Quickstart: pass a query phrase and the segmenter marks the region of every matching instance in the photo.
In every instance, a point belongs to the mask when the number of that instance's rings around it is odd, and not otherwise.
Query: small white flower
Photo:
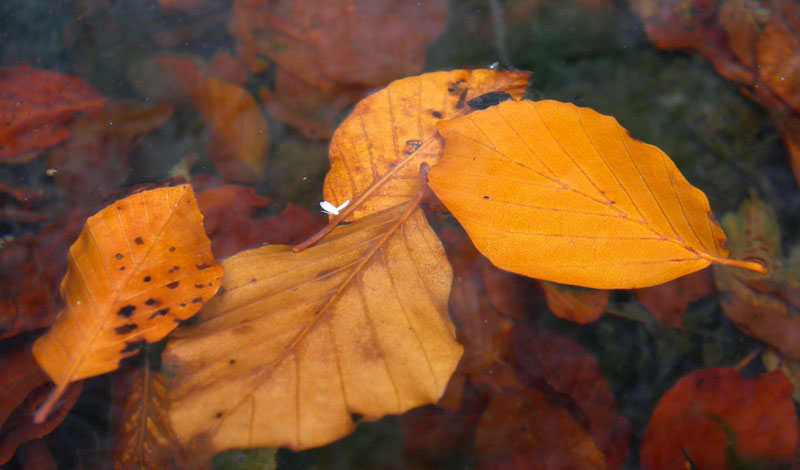
[[[346,200],[340,205],[338,207],[327,201],[320,202],[320,207],[321,205],[322,211],[320,211],[329,215],[335,215],[333,216],[339,215],[340,211],[349,205],[350,201]]]

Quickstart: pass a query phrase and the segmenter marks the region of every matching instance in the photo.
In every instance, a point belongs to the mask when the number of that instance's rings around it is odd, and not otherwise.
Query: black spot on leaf
[[[169,289],[174,289],[178,287],[179,285],[179,281],[174,281],[166,285]]]
[[[169,312],[170,308],[164,308],[157,311],[151,315],[147,320],[151,320],[157,317],[166,315]]]
[[[138,328],[138,325],[134,323],[130,324],[127,324],[114,328],[115,333],[119,335],[125,335]]]
[[[501,92],[492,92],[481,95],[468,101],[467,104],[475,110],[483,110],[500,103],[511,99],[511,97],[508,93],[500,91]]]
[[[140,245],[144,244],[143,239],[140,237],[136,237],[134,240],[134,242],[138,245]]]
[[[199,270],[203,270],[207,269],[211,267],[211,265],[204,263],[203,264],[197,265],[196,266],[197,269]]]
[[[160,303],[159,300],[151,298],[149,298],[143,303],[146,305],[151,306],[156,305]]]
[[[149,282],[151,281],[151,277],[149,276],[144,276],[143,281],[144,282]]]
[[[146,342],[142,339],[135,341],[126,341],[125,346],[121,351],[122,355],[123,354],[135,351],[145,346]]]
[[[118,310],[117,315],[124,318],[130,318],[132,315],[136,307],[132,305],[127,305],[122,307]]]

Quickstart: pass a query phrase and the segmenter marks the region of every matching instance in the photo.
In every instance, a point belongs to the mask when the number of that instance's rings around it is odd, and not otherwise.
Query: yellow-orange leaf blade
[[[477,248],[500,268],[529,276],[556,282],[596,288],[635,288],[658,284],[704,268],[712,262],[738,265],[757,270],[764,270],[760,264],[727,260],[722,229],[713,219],[706,196],[687,182],[671,160],[658,148],[633,139],[614,119],[586,108],[553,101],[506,102],[438,125],[446,144],[443,157],[429,172],[429,185],[467,231]]]
[[[490,92],[503,92],[513,99],[520,99],[526,88],[529,72],[478,69],[428,73],[395,81],[359,102],[341,125],[337,128],[330,145],[331,168],[326,177],[323,194],[325,199],[337,205],[348,199],[357,207],[351,217],[355,219],[411,200],[417,191],[417,172],[421,163],[436,164],[441,154],[442,142],[436,131],[436,124],[439,120],[453,118],[471,112],[472,108],[467,104],[470,100]],[[369,190],[374,191],[366,201],[359,200]]]
[[[200,312],[198,325],[183,329],[169,341],[164,356],[164,372],[174,377],[170,383],[170,415],[174,429],[186,444],[197,437],[209,439],[212,452],[241,448],[285,446],[300,449],[323,445],[348,434],[353,428],[353,413],[370,420],[437,401],[462,355],[446,310],[452,272],[440,243],[419,210],[415,211],[351,277],[353,271],[409,205],[402,205],[335,229],[317,245],[295,254],[288,246],[268,246],[240,253],[224,261],[226,272],[221,293]]]
[[[48,407],[69,382],[115,370],[121,359],[136,353],[141,345],[159,340],[177,326],[178,321],[191,317],[218,289],[223,269],[213,258],[191,186],[183,185],[138,193],[112,204],[88,219],[80,235],[68,252],[68,269],[61,285],[61,295],[66,305],[50,330],[34,343],[33,354],[41,367],[57,385],[56,391],[38,413],[37,419],[46,415]]]

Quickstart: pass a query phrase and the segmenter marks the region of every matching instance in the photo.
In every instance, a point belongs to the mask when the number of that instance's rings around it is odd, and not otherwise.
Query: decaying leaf
[[[711,294],[714,290],[711,269],[705,269],[659,285],[635,290],[638,299],[652,315],[669,326],[676,327],[680,326],[685,312],[689,303]]]
[[[399,77],[418,73],[424,64],[425,48],[444,30],[447,20],[447,2],[443,0],[431,0],[423,2],[409,2],[402,0],[375,2],[368,0],[334,0],[321,3],[312,1],[264,0],[235,0],[229,29],[237,41],[237,51],[253,73],[264,71],[267,58],[314,87],[323,88],[335,82],[344,85],[379,86]]]
[[[447,143],[441,161],[430,170],[429,186],[463,226],[478,249],[498,267],[532,277],[562,283],[602,289],[644,287],[665,282],[708,266],[711,262],[737,265],[764,272],[761,264],[727,259],[723,232],[713,218],[705,195],[686,181],[669,158],[660,149],[632,138],[614,119],[589,109],[549,100],[545,101],[509,101],[460,118],[439,122],[439,131]]]
[[[736,214],[727,214],[722,218],[725,229],[730,236],[728,245],[734,256],[750,259],[756,259],[767,267],[769,272],[765,275],[717,266],[714,271],[716,285],[721,293],[720,303],[725,313],[742,331],[767,343],[796,359],[800,359],[800,344],[797,340],[800,334],[800,258],[783,259],[780,228],[775,215],[769,206],[754,198],[743,202]]]
[[[430,73],[398,80],[359,102],[344,122],[337,128],[330,145],[331,168],[325,179],[324,199],[337,204],[349,199],[356,208],[352,215],[354,219],[391,207],[411,199],[417,190],[416,176],[420,163],[436,164],[441,155],[442,141],[436,132],[436,123],[441,120],[453,118],[472,111],[466,102],[489,92],[503,92],[515,99],[522,97],[530,72],[487,70],[478,69]]]
[[[557,317],[580,324],[587,324],[595,321],[602,316],[609,301],[609,291],[605,290],[590,289],[554,283],[541,280],[540,284],[545,294],[545,299],[550,310]]]
[[[60,287],[65,307],[49,331],[34,343],[33,354],[39,364],[58,387],[34,417],[38,421],[43,420],[69,382],[115,370],[120,360],[136,353],[144,343],[158,341],[176,327],[178,322],[192,316],[218,289],[223,269],[214,261],[191,187],[183,185],[142,192],[117,201],[88,219],[78,239],[70,248],[68,255],[68,269]]]
[[[30,415],[46,396],[50,389],[47,377],[38,366],[30,352],[30,343],[13,339],[4,341],[3,350],[0,354],[0,413],[0,465],[9,461],[20,444],[46,435],[58,426],[77,400],[81,390],[81,383],[76,383],[67,391],[56,413],[52,414],[46,422],[37,425],[31,422]]]
[[[521,381],[527,386],[546,392],[546,396],[569,413],[589,434],[595,445],[605,457],[605,462],[610,470],[622,468],[626,459],[628,443],[631,431],[629,423],[618,413],[616,403],[610,386],[603,375],[597,362],[579,343],[551,331],[526,328],[518,326],[514,331],[506,360],[513,365]]]
[[[185,444],[196,438],[208,439],[207,451],[213,453],[233,448],[274,447],[284,446],[296,449],[325,445],[353,430],[353,413],[370,420],[432,402],[439,399],[463,351],[454,339],[454,330],[446,311],[452,274],[440,243],[418,209],[392,233],[392,227],[408,206],[402,205],[349,225],[337,227],[321,242],[296,254],[289,246],[267,246],[240,253],[224,261],[226,272],[221,293],[200,311],[198,324],[180,330],[168,343],[163,357],[165,372],[171,376],[169,396],[172,426]]]
[[[193,454],[181,446],[172,428],[167,414],[166,391],[163,376],[159,372],[152,370],[147,364],[143,367],[123,369],[112,376],[113,408],[112,426],[113,446],[112,457],[114,470],[134,470],[151,468],[160,470],[199,469],[207,467],[208,461],[196,461],[192,459]]]
[[[57,144],[69,136],[69,132],[62,124],[77,113],[96,114],[102,109],[107,100],[80,78],[61,75],[55,72],[24,66],[14,66],[0,69],[0,118],[0,163],[23,163],[36,156],[41,150]]]
[[[784,468],[794,451],[798,435],[797,418],[791,398],[792,386],[779,370],[756,377],[745,377],[735,370],[716,368],[696,371],[680,379],[659,401],[645,431],[640,449],[640,461],[643,469],[689,468],[706,469],[750,468]],[[754,467],[742,467],[748,463]]]
[[[206,68],[188,59],[169,57],[163,57],[157,60],[185,90],[190,100],[204,120],[209,132],[208,153],[216,168],[226,179],[245,182],[258,182],[263,175],[267,155],[266,151],[269,143],[269,130],[260,108],[252,96],[242,87],[211,76],[206,76]]]
[[[494,397],[481,418],[476,434],[475,450],[477,463],[489,464],[487,468],[518,468],[533,467],[545,470],[583,469],[588,470],[607,470],[605,458],[583,426],[565,410],[547,399],[539,390],[524,389],[500,394]],[[518,467],[512,465],[517,460],[528,463]]]

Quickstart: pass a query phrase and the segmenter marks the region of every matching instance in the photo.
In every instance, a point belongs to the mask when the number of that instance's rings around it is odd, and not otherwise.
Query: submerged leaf
[[[655,285],[701,269],[713,262],[738,265],[763,271],[760,264],[727,259],[722,230],[713,218],[705,195],[689,184],[662,150],[634,139],[614,119],[589,109],[554,101],[507,101],[491,108],[438,124],[447,145],[440,163],[432,167],[429,177],[430,187],[464,227],[479,250],[502,269],[550,281],[596,288],[629,288]]]
[[[744,462],[764,459],[787,464],[794,451],[798,435],[797,418],[792,400],[792,384],[778,371],[747,378],[734,369],[715,368],[696,371],[680,379],[659,401],[645,431],[640,451],[641,466],[644,470],[674,468],[721,469],[742,468]],[[782,466],[768,467],[763,460],[760,466],[755,464],[752,468],[787,468]]]
[[[392,233],[395,223],[408,206],[404,204],[346,226],[338,227],[319,243],[296,254],[289,246],[267,246],[239,253],[226,260],[222,292],[199,313],[199,322],[169,339],[164,356],[164,369],[171,377],[169,397],[171,423],[184,444],[196,438],[209,438],[208,451],[214,453],[233,448],[280,447],[302,449],[326,444],[351,432],[355,413],[368,421],[438,400],[463,351],[454,339],[454,329],[446,313],[452,273],[440,243],[418,209]]]
[[[223,269],[214,261],[191,186],[184,185],[141,192],[116,202],[89,218],[81,234],[68,252],[68,269],[61,285],[61,294],[66,306],[50,330],[34,342],[33,351],[36,360],[57,386],[56,390],[35,417],[41,420],[69,382],[115,370],[121,359],[135,354],[144,343],[158,341],[176,327],[179,321],[189,318],[215,293],[219,285]]]

